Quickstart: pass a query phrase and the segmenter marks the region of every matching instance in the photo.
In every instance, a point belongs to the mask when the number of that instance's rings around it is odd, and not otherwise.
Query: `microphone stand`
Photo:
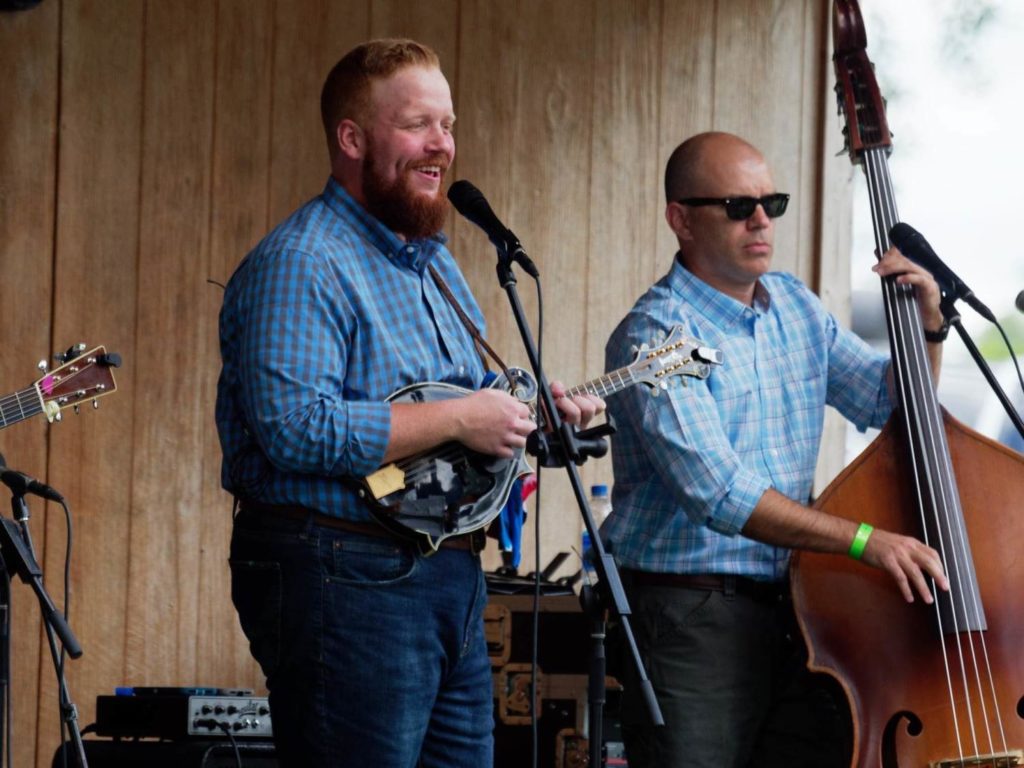
[[[606,449],[600,428],[579,433],[561,419],[548,383],[543,373],[537,350],[520,301],[512,268],[513,257],[522,251],[515,242],[515,248],[497,245],[498,262],[496,268],[499,284],[508,296],[521,337],[537,381],[538,390],[551,431],[550,435],[539,430],[531,434],[526,448],[546,466],[561,466],[565,468],[595,555],[595,563],[598,579],[595,585],[581,589],[581,605],[591,622],[591,654],[588,684],[588,717],[589,765],[597,768],[603,765],[603,708],[605,701],[605,611],[610,606],[618,617],[640,680],[640,688],[652,721],[656,725],[663,726],[664,722],[652,685],[644,668],[629,620],[631,612],[614,559],[605,551],[590,509],[577,468],[589,456],[601,456]]]
[[[955,328],[962,341],[999,400],[1020,435],[1024,439],[1024,422],[1016,410],[970,336],[963,326],[960,313],[955,306],[955,302],[959,297],[953,292],[943,294],[940,304],[940,310],[951,327]]]
[[[11,502],[13,519],[0,518],[0,565],[10,575],[18,574],[22,581],[30,585],[38,598],[48,642],[58,679],[59,699],[62,721],[68,728],[74,745],[79,767],[87,768],[87,762],[77,718],[77,709],[70,699],[55,636],[59,638],[66,652],[74,659],[82,655],[81,647],[63,616],[55,607],[42,582],[42,571],[35,557],[31,537],[28,528],[29,511],[23,494],[14,491]],[[0,653],[5,659],[9,657],[9,647],[0,648]]]

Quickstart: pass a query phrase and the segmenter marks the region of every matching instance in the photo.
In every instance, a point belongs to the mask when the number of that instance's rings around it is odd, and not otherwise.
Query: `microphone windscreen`
[[[470,182],[466,180],[456,180],[449,188],[447,195],[449,200],[460,214],[467,216],[469,211],[473,210],[478,203],[484,199],[482,193]]]
[[[906,255],[908,250],[912,249],[919,240],[923,239],[920,233],[916,231],[913,227],[903,222],[899,222],[892,227],[889,233],[891,241],[895,245]]]

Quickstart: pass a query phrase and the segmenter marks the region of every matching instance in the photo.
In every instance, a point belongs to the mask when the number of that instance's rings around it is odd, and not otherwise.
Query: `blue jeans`
[[[478,555],[463,550],[443,549],[428,558],[403,542],[324,527],[310,522],[242,512],[236,517],[231,545],[232,597],[252,652],[266,674],[277,755],[283,768],[338,768],[361,766],[378,768],[480,768],[493,765],[492,679],[481,618],[487,595]]]

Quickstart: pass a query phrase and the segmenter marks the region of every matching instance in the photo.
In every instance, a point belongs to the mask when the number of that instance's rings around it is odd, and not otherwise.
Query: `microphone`
[[[1015,305],[1019,312],[1024,313],[1024,290],[1022,290],[1017,296],[1015,300]]]
[[[902,222],[894,225],[890,231],[890,238],[903,254],[916,263],[931,272],[944,294],[950,295],[955,299],[962,299],[981,315],[991,322],[996,323],[996,319],[992,312],[976,297],[971,289],[942,261],[922,235],[911,226]]]
[[[524,270],[532,277],[539,278],[539,272],[533,262],[526,254],[514,233],[502,224],[478,188],[467,180],[457,180],[450,187],[446,196],[460,214],[483,230],[493,244],[503,253],[521,265]]]
[[[0,480],[5,484],[17,495],[22,496],[28,493],[62,504],[65,500],[61,494],[49,486],[23,473],[8,468],[2,455],[0,455]]]

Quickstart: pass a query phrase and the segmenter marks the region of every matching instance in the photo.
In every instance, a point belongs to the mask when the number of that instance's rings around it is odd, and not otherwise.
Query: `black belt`
[[[767,582],[730,574],[680,574],[642,571],[623,569],[623,577],[635,585],[672,587],[722,592],[726,594],[739,594],[758,601],[777,600],[788,593],[788,583]]]
[[[311,522],[316,525],[372,537],[413,544],[413,539],[401,539],[376,523],[350,520],[328,515],[305,507],[284,505],[274,505],[248,501],[240,501],[239,506],[240,514],[277,517],[303,522]],[[462,550],[478,554],[486,545],[486,535],[482,529],[468,533],[449,537],[440,542],[439,548]]]

